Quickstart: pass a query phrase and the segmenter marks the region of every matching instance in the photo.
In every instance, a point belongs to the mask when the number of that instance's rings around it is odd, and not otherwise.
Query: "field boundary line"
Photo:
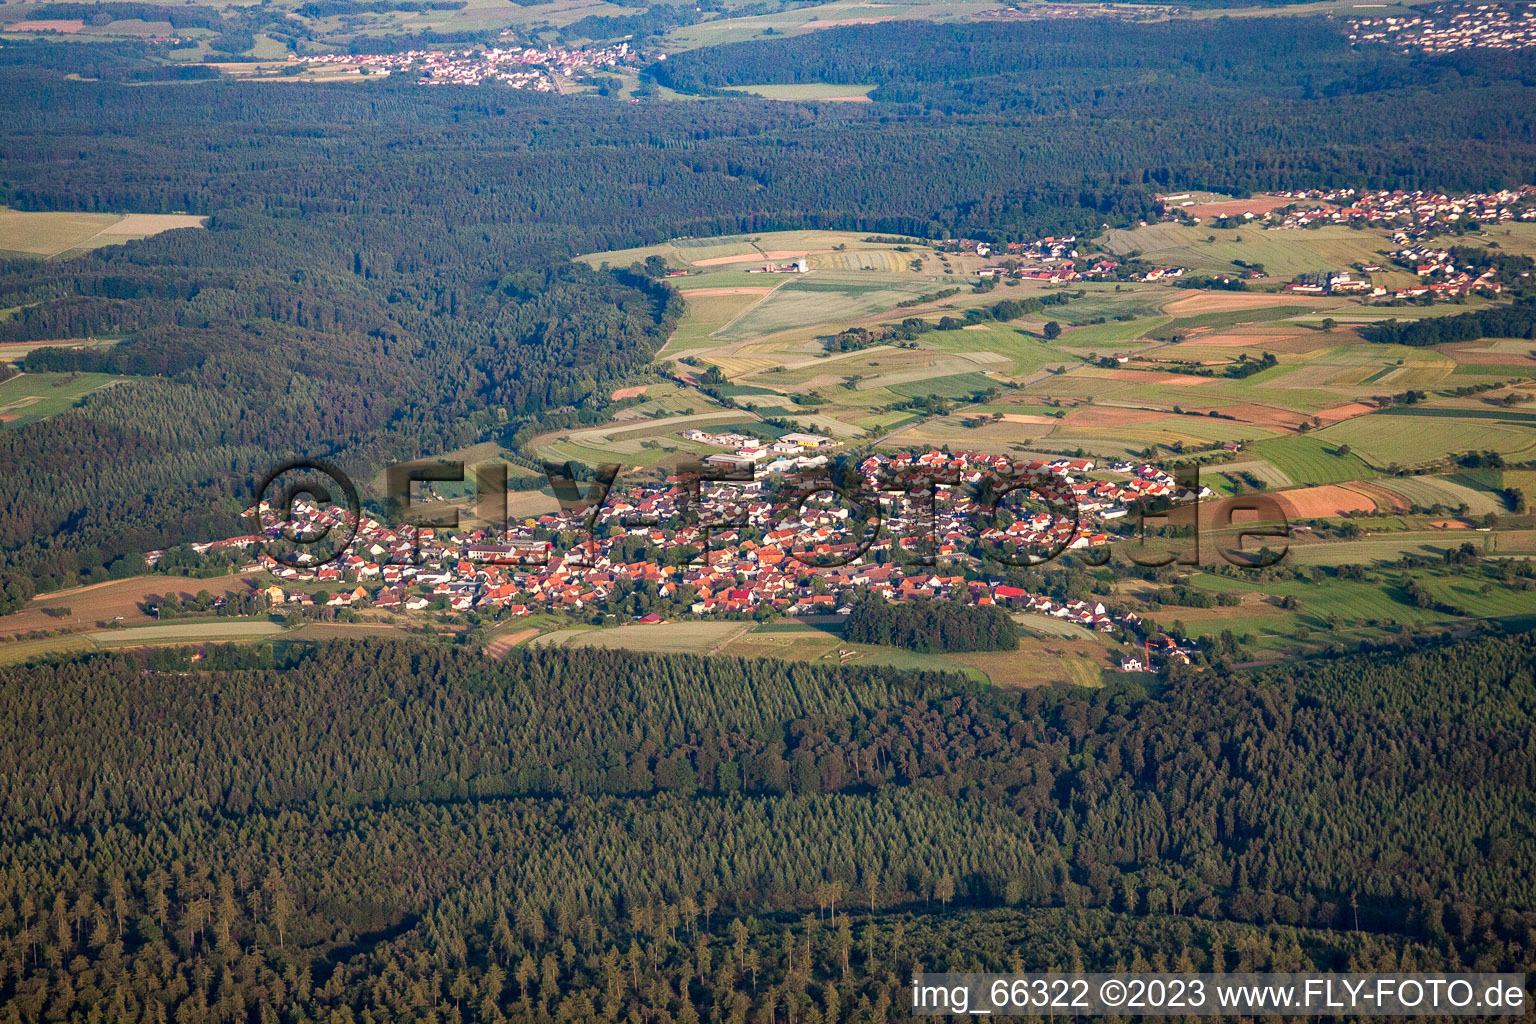
[[[788,277],[773,287],[769,292],[763,295],[755,302],[748,306],[726,323],[710,333],[707,337],[715,337],[732,326],[740,319],[745,316],[768,299],[781,288],[789,282]]]
[[[749,623],[739,630],[731,634],[706,652],[706,656],[714,655],[718,653],[731,643],[732,643],[756,629],[756,623]]]

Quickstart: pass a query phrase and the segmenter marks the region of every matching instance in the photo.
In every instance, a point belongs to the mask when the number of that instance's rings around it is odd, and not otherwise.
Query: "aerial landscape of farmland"
[[[0,1024],[884,1024],[913,1018],[1528,1020],[1536,975],[1536,305],[1536,4],[1455,0],[1051,0],[0,0]]]

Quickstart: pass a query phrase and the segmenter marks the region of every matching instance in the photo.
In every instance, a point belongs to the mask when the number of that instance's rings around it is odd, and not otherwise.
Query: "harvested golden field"
[[[1292,304],[1312,304],[1314,297],[1263,293],[1197,291],[1192,294],[1178,298],[1164,305],[1164,311],[1177,316],[1192,316],[1208,313],[1253,310]],[[1320,305],[1339,305],[1339,300],[1335,298],[1330,300],[1324,299]]]
[[[0,618],[0,636],[12,636],[32,631],[104,625],[119,616],[125,625],[151,624],[157,620],[141,611],[138,605],[148,596],[175,593],[185,599],[204,589],[215,595],[249,592],[262,577],[253,576],[229,576],[206,579],[197,579],[174,576],[144,576],[59,591],[36,598],[21,610]],[[69,608],[70,616],[56,618],[45,613],[45,609]]]
[[[65,34],[80,32],[84,27],[84,21],[80,19],[40,19],[15,22],[4,27],[5,32],[53,32]]]
[[[503,634],[497,637],[486,646],[486,652],[490,657],[498,659],[505,657],[509,652],[520,644],[538,634],[540,629],[533,627],[527,627],[522,629]]]
[[[1060,421],[1073,426],[1098,427],[1110,427],[1149,422],[1171,418],[1175,415],[1164,411],[1125,407],[1093,405],[1076,407]],[[1058,422],[1051,417],[1031,417],[1029,421]],[[1014,421],[1013,417],[1005,416],[1005,420]]]
[[[26,212],[0,208],[0,251],[47,257],[55,256],[76,249],[87,249],[116,244],[178,228],[201,227],[206,219],[199,216],[62,212]]]
[[[1327,518],[1336,517],[1355,512],[1374,512],[1377,508],[1376,502],[1366,494],[1345,486],[1331,484],[1272,494],[1282,506],[1287,516],[1294,519]]]
[[[1240,216],[1245,213],[1251,213],[1258,216],[1292,204],[1297,200],[1278,196],[1264,195],[1257,195],[1247,199],[1199,203],[1181,208],[1182,212],[1198,218]]]

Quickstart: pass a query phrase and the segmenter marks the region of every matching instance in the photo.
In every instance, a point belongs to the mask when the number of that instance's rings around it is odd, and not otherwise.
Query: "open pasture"
[[[559,461],[573,460],[591,465],[618,460],[638,466],[654,465],[675,454],[710,454],[719,450],[680,438],[679,433],[686,428],[716,429],[725,423],[739,423],[751,415],[737,410],[720,410],[689,415],[666,416],[657,419],[611,423],[600,427],[548,434],[536,439],[530,446],[542,456]]]
[[[1194,305],[1186,307],[1190,312],[1176,314],[1170,322],[1152,332],[1152,336],[1160,339],[1185,338],[1198,338],[1202,333],[1220,331],[1242,326],[1274,323],[1305,312],[1311,307],[1281,300],[1275,296],[1251,296],[1262,301],[1233,308],[1216,308],[1195,312],[1201,307]],[[1209,299],[1211,303],[1226,306],[1226,300],[1251,297],[1230,293],[1195,293],[1197,299]]]
[[[1460,365],[1487,365],[1525,368],[1530,375],[1536,375],[1536,342],[1526,339],[1484,339],[1477,341],[1438,346],[1440,350]]]
[[[781,262],[796,258],[802,253],[834,251],[841,245],[847,251],[871,251],[895,249],[892,244],[864,242],[867,233],[840,231],[796,230],[698,238],[680,238],[648,246],[586,254],[577,258],[593,266],[605,263],[616,268],[659,255],[677,269],[704,269],[718,267],[736,271],[752,263],[772,260]],[[691,277],[677,280],[697,284],[701,279]]]
[[[984,362],[987,368],[1020,377],[1035,373],[1047,367],[1076,365],[1078,357],[1059,348],[1066,337],[1049,343],[1008,324],[987,323],[972,326],[960,331],[932,332],[921,337],[918,343],[920,349],[952,353]],[[984,354],[995,355],[998,359],[982,359]]]
[[[1074,299],[1066,306],[1050,310],[1047,319],[1054,319],[1063,324],[1085,324],[1089,320],[1100,317],[1155,318],[1163,315],[1163,306],[1170,300],[1170,290],[1165,286],[1157,284],[1128,283],[1118,284],[1091,282],[1073,282],[1070,287],[1073,293],[1082,292],[1082,296]]]
[[[1424,579],[1421,584],[1434,597],[1470,616],[1487,619],[1510,620],[1514,628],[1529,628],[1536,624],[1536,590],[1519,591],[1495,583],[1485,595],[1482,591],[1482,582],[1475,578],[1438,576]]]
[[[1402,531],[1362,536],[1358,538],[1317,543],[1292,543],[1285,561],[1298,565],[1369,565],[1400,560],[1406,555],[1440,558],[1448,550],[1454,549],[1463,541],[1470,539],[1465,531]]]
[[[1419,608],[1408,600],[1403,577],[1393,578],[1387,583],[1329,579],[1325,585],[1320,586],[1308,580],[1279,581],[1261,584],[1245,579],[1237,579],[1201,573],[1190,577],[1190,585],[1218,592],[1256,592],[1276,601],[1289,596],[1299,604],[1292,614],[1297,622],[1314,629],[1331,629],[1328,616],[1336,616],[1347,624],[1363,619],[1418,624],[1446,623],[1453,617],[1432,610]]]
[[[887,386],[889,391],[904,397],[932,396],[954,400],[965,399],[975,392],[997,386],[997,381],[981,373],[969,372]]]
[[[679,50],[761,38],[767,35],[795,35],[844,25],[865,24],[902,19],[917,19],[947,21],[968,19],[996,9],[996,5],[978,0],[947,0],[943,3],[923,2],[900,4],[875,3],[864,0],[835,0],[810,9],[793,7],[768,13],[733,18],[728,10],[719,18],[673,29],[666,34],[667,49]]]
[[[20,664],[35,659],[57,656],[69,656],[92,652],[99,648],[79,633],[41,639],[0,643],[0,666]]]
[[[1270,352],[1280,355],[1306,356],[1345,343],[1361,345],[1359,338],[1353,335],[1339,337],[1288,324],[1272,324],[1236,327],[1214,333],[1201,333],[1188,337],[1168,353],[1181,358],[1223,360],[1234,358],[1238,352],[1247,351],[1251,353]]]
[[[760,626],[731,640],[719,653],[742,657],[768,657],[792,661],[811,661],[821,664],[892,667],[901,669],[955,672],[996,686],[1023,687],[1057,684],[1099,686],[1107,660],[1104,646],[1091,632],[1039,616],[1028,616],[1018,651],[918,653],[899,648],[843,642],[839,627],[823,628],[808,624],[782,623]]]
[[[18,427],[65,412],[91,392],[126,379],[109,374],[91,373],[44,373],[24,373],[0,383],[0,426]]]
[[[0,362],[11,362],[20,364],[28,353],[34,350],[51,347],[90,349],[109,347],[122,341],[124,337],[45,339],[20,342],[0,342]],[[5,315],[0,313],[0,320],[5,319]]]

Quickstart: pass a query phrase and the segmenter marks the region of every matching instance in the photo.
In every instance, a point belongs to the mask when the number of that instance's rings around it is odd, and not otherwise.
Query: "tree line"
[[[1536,304],[1523,304],[1493,308],[1443,317],[1431,317],[1407,321],[1391,320],[1363,326],[1359,332],[1370,342],[1422,347],[1494,337],[1536,339]]]
[[[943,651],[993,651],[1018,649],[1018,628],[1005,611],[996,607],[983,607],[942,600],[895,602],[879,598],[868,598],[855,602],[846,622],[844,637],[849,642],[898,646],[921,653]]]

